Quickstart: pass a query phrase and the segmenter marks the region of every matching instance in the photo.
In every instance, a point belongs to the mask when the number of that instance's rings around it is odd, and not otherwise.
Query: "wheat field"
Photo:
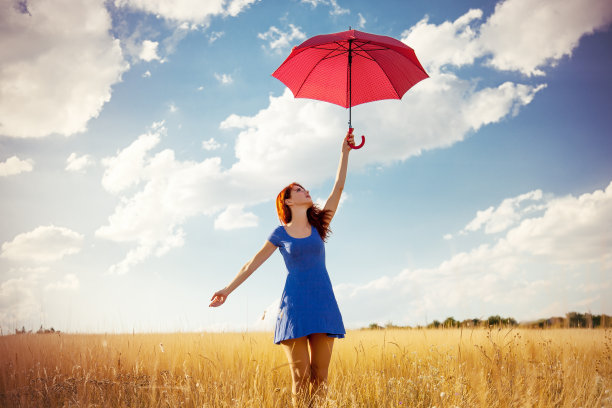
[[[552,329],[548,330],[499,328],[495,329],[434,329],[349,331],[345,339],[335,341],[333,358],[330,367],[327,407],[612,407],[612,330]],[[291,380],[286,358],[280,346],[273,345],[271,333],[86,334],[39,334],[0,336],[0,407],[288,407],[291,403]]]

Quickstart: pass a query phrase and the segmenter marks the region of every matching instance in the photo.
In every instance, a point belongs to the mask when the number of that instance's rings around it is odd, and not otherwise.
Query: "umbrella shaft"
[[[352,128],[351,118],[352,98],[352,40],[349,40],[348,61],[348,79],[349,113],[349,128]]]

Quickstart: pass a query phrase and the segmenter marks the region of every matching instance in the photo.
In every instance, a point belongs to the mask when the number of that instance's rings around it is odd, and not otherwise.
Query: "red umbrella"
[[[362,32],[355,30],[340,32],[312,37],[293,49],[290,55],[272,75],[290,88],[296,98],[309,98],[328,102],[349,108],[349,131],[352,132],[351,119],[351,107],[368,102],[386,99],[400,99],[413,86],[428,76],[418,60],[413,49],[394,38]],[[356,149],[363,146],[365,139],[363,135],[360,146],[351,146]]]

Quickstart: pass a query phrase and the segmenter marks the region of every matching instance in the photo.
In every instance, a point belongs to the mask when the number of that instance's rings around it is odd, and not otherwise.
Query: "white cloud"
[[[278,52],[279,54],[284,52],[293,45],[297,45],[296,42],[306,39],[306,35],[302,32],[300,28],[293,25],[294,24],[289,24],[290,31],[283,31],[274,26],[270,27],[267,32],[258,34],[258,38],[268,42],[269,49]]]
[[[145,61],[149,62],[153,60],[160,60],[158,53],[158,49],[159,43],[154,41],[144,40],[142,43],[141,50],[139,54],[139,58]]]
[[[359,21],[357,25],[358,30],[359,29],[364,29],[367,21],[364,16],[360,13],[358,13]]]
[[[169,106],[169,111],[172,113],[174,113],[178,111],[178,107],[173,103],[170,103]]]
[[[211,44],[213,43],[222,37],[225,33],[222,31],[218,32],[214,31],[209,35],[209,44]]]
[[[156,15],[168,20],[201,24],[207,25],[212,17],[217,16],[230,16],[234,17],[254,3],[257,0],[233,0],[229,1],[223,0],[209,0],[205,1],[191,0],[158,0],[154,1],[142,0],[115,0],[116,7],[127,7]]]
[[[336,15],[350,14],[350,10],[342,8],[337,2],[337,0],[302,0],[302,3],[306,3],[312,5],[313,8],[315,8],[319,5],[331,6],[330,15],[338,16]]]
[[[228,5],[226,9],[225,14],[230,16],[235,17],[243,10],[247,8],[258,0],[231,0]]]
[[[3,162],[0,162],[0,177],[5,177],[15,175],[26,172],[31,172],[33,169],[34,161],[30,159],[24,160],[20,159],[16,156],[12,156]]]
[[[508,0],[497,4],[494,13],[480,29],[480,43],[484,52],[491,55],[489,63],[497,69],[518,71],[528,75],[543,75],[542,67],[554,64],[565,56],[571,55],[572,50],[577,46],[581,37],[608,26],[612,21],[612,2],[605,0],[546,0],[535,3],[529,0]]]
[[[40,312],[40,303],[38,299],[36,287],[38,282],[35,277],[30,276],[11,279],[4,282],[0,285],[0,324],[3,328],[20,329],[22,325],[26,325],[34,320],[35,316]]]
[[[83,239],[83,235],[66,228],[50,225],[48,226],[40,226],[29,232],[18,234],[12,241],[3,243],[1,249],[0,257],[17,261],[48,262],[57,261],[68,255],[77,253],[81,250]]]
[[[500,70],[511,70],[518,71],[526,75],[544,75],[542,68],[555,65],[560,59],[571,54],[582,36],[590,34],[609,25],[612,21],[612,3],[606,0],[570,0],[561,2],[554,0],[543,0],[534,5],[530,0],[508,0],[498,3],[493,14],[484,23],[478,24],[483,14],[480,9],[472,9],[453,22],[444,22],[438,25],[430,24],[427,16],[411,28],[403,33],[402,41],[414,48],[421,63],[432,73],[438,72],[443,65],[461,66],[474,63],[477,58],[485,57],[488,65]]]
[[[232,205],[227,207],[228,208],[218,215],[214,223],[214,228],[218,230],[231,230],[250,227],[254,227],[258,225],[258,218],[255,214],[248,212],[244,212],[244,207]]]
[[[66,163],[67,163],[65,170],[73,172],[83,172],[87,167],[91,166],[95,163],[91,156],[87,154],[79,157],[77,155],[74,151],[67,159]]]
[[[9,1],[0,2],[0,25],[3,33],[0,39],[0,134],[11,137],[42,137],[55,133],[67,135],[85,131],[87,122],[98,115],[104,104],[110,100],[112,85],[120,81],[122,73],[129,68],[123,58],[119,41],[111,37],[111,19],[103,1],[75,2],[67,0],[34,0],[27,3],[30,14],[22,13]]]
[[[395,275],[385,276],[361,284],[349,283],[337,285],[335,289],[342,309],[348,311],[346,319],[360,321],[364,325],[370,322],[393,319],[397,323],[407,322],[424,324],[426,319],[430,321],[452,315],[456,318],[486,317],[490,314],[519,313],[512,316],[520,320],[547,317],[552,313],[566,312],[578,307],[594,306],[593,299],[606,294],[612,282],[612,254],[609,250],[612,245],[612,182],[606,189],[584,194],[578,197],[570,196],[552,199],[545,204],[545,212],[539,217],[526,219],[493,244],[482,244],[468,251],[458,253],[434,268],[405,270]],[[554,293],[564,302],[544,303],[542,293]],[[597,269],[597,283],[588,280],[590,267]],[[359,304],[375,305],[371,310],[363,311]],[[365,316],[349,316],[353,307]],[[535,196],[534,191],[518,197]],[[588,299],[584,298],[585,291],[589,293]],[[517,201],[517,196],[508,200]],[[521,305],[515,302],[521,298]]]
[[[148,69],[147,71],[145,71],[142,75],[143,78],[147,78],[151,77],[151,73]]]
[[[138,183],[143,178],[142,171],[146,153],[154,147],[160,142],[163,128],[163,122],[154,124],[151,131],[142,135],[128,147],[118,152],[117,156],[102,159],[102,163],[106,168],[102,180],[102,184],[105,189],[112,193],[116,193]]]
[[[478,211],[475,218],[467,224],[462,232],[475,231],[479,230],[483,225],[486,234],[491,234],[501,232],[514,225],[526,215],[535,211],[544,209],[546,207],[541,204],[523,205],[527,201],[541,201],[543,197],[541,190],[535,190],[528,193],[522,194],[516,197],[505,199],[502,202],[497,208],[490,207],[482,211]]]
[[[518,251],[531,254],[551,260],[557,263],[568,264],[602,263],[607,270],[612,266],[612,215],[612,183],[604,190],[599,190],[576,197],[570,196],[553,199],[546,204],[546,209],[543,216],[524,220],[519,226],[508,232],[507,239],[508,244]]]
[[[219,149],[221,146],[215,139],[211,137],[210,139],[202,142],[202,148],[208,151],[211,151]]]
[[[77,290],[80,285],[78,278],[75,274],[66,274],[62,280],[49,284],[45,286],[45,290]]]
[[[442,65],[449,65],[460,66],[473,63],[475,59],[482,53],[477,42],[477,32],[472,26],[475,20],[479,20],[482,16],[482,11],[478,9],[472,9],[453,22],[446,21],[439,25],[429,24],[429,17],[425,16],[421,21],[402,34],[401,41],[413,48],[420,62],[430,74],[437,73]]]
[[[232,83],[233,83],[233,79],[230,74],[221,74],[215,73],[214,75],[218,82],[224,85],[228,85]]]

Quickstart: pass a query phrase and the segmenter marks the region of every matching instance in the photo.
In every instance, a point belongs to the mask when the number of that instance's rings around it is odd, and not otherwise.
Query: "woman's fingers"
[[[222,305],[225,301],[227,297],[226,295],[221,292],[216,292],[211,299],[211,303],[210,303],[209,307],[216,307]]]
[[[223,304],[225,300],[223,297],[215,297],[212,302],[211,302],[209,306],[211,307],[215,307],[219,306]]]

